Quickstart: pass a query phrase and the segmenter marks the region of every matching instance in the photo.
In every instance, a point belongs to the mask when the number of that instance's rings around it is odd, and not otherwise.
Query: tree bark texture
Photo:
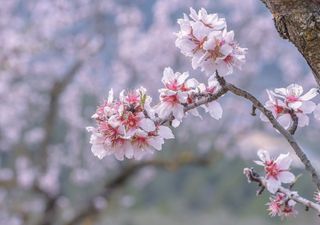
[[[267,7],[273,15],[275,26],[281,37],[288,40],[293,43],[306,60],[310,67],[319,86],[320,84],[320,0],[261,0]]]

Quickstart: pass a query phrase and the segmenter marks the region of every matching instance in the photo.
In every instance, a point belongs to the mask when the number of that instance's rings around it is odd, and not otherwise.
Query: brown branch
[[[320,0],[261,0],[273,15],[275,26],[281,37],[288,40],[295,45],[295,46],[303,56],[309,65],[319,86],[320,84],[320,34]]]
[[[291,126],[288,130],[288,132],[292,135],[294,135],[296,131],[298,126],[298,121],[299,123],[297,115],[292,111],[288,112],[290,113],[291,118],[293,122]]]
[[[45,170],[45,168],[47,164],[47,159],[48,145],[50,144],[50,140],[52,137],[54,125],[55,124],[58,112],[59,105],[59,101],[62,95],[66,88],[71,82],[81,67],[83,63],[83,61],[79,60],[73,65],[65,75],[63,79],[54,83],[50,92],[50,97],[49,104],[46,116],[45,115],[44,124],[45,134],[41,144],[40,145],[40,150],[38,155],[41,168]]]
[[[215,100],[222,96],[229,91],[236,95],[244,98],[250,101],[255,109],[257,109],[263,113],[268,119],[275,129],[279,131],[280,134],[285,138],[301,161],[304,165],[306,170],[311,174],[313,182],[315,183],[318,189],[320,189],[320,179],[318,174],[311,162],[300,146],[292,135],[296,130],[295,126],[297,126],[297,120],[295,120],[292,128],[288,131],[282,127],[273,115],[272,112],[265,108],[261,102],[258,99],[248,92],[237,87],[232,84],[228,83],[223,77],[220,77],[217,72],[216,78],[220,84],[221,88],[216,94],[211,94],[206,97],[203,97],[199,100],[194,103],[185,106],[185,112],[203,105]],[[166,119],[161,121],[162,124],[168,122],[172,121],[174,119],[172,115]]]
[[[163,160],[159,159],[143,161],[142,162],[133,164],[123,169],[120,174],[119,174],[105,184],[105,188],[102,192],[95,196],[90,200],[88,205],[84,208],[71,220],[64,225],[74,225],[78,224],[87,217],[96,215],[100,212],[95,206],[93,200],[97,197],[103,197],[108,200],[110,199],[113,193],[120,188],[134,175],[140,170],[147,167],[153,167],[161,169],[172,170],[176,170],[186,166],[205,166],[213,162],[213,157],[207,155],[205,156],[195,156],[188,154],[182,154],[182,155],[172,160]]]
[[[315,183],[318,189],[320,189],[320,179],[318,174],[314,167],[311,163],[307,156],[297,142],[293,136],[285,129],[281,126],[272,114],[272,112],[266,109],[260,101],[251,94],[248,92],[237,87],[232,84],[228,83],[221,77],[217,76],[219,82],[221,86],[225,88],[229,91],[236,95],[244,98],[248,100],[260,111],[266,116],[275,129],[279,131],[279,132],[287,141],[295,152],[296,154],[304,165],[306,170],[311,174],[313,182]]]
[[[318,212],[320,215],[320,205],[307,199],[302,197],[296,192],[286,188],[280,186],[278,190],[278,192],[285,194],[286,196],[294,201],[303,205],[307,208],[312,208]],[[258,184],[260,188],[258,192],[258,194],[261,194],[261,190],[264,188],[266,188],[266,181],[264,177],[262,177],[253,170],[254,169],[245,168],[244,170],[244,174],[245,174],[247,178],[249,183],[253,182],[258,183]]]

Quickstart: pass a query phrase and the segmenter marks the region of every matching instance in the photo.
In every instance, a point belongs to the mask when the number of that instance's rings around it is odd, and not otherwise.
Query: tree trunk
[[[281,37],[288,40],[293,43],[303,56],[312,70],[318,85],[320,85],[320,0],[260,0],[265,4],[272,14],[274,19],[275,25]]]

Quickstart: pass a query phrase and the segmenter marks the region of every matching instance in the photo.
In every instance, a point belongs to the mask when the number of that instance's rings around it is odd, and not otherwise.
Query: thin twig
[[[119,188],[123,186],[130,178],[140,170],[149,166],[158,168],[163,169],[172,170],[176,170],[186,166],[204,166],[208,165],[212,163],[213,157],[208,155],[200,156],[195,156],[188,154],[183,154],[176,159],[170,160],[159,160],[159,159],[143,161],[129,166],[123,169],[120,174],[115,177],[106,183],[103,191],[97,195],[96,195],[90,200],[88,205],[81,210],[74,218],[64,225],[75,225],[80,223],[81,221],[89,216],[97,215],[100,211],[95,207],[94,200],[97,197],[103,197],[107,200],[111,198],[112,194]]]
[[[261,102],[258,99],[248,92],[237,87],[225,81],[224,78],[217,75],[218,82],[219,82],[221,86],[236,95],[244,98],[248,100],[260,111],[266,116],[275,129],[279,131],[279,132],[287,141],[295,152],[296,154],[304,165],[306,170],[311,174],[313,182],[315,183],[318,189],[320,189],[320,179],[318,174],[314,167],[309,159],[290,132],[280,125],[273,115],[272,112],[265,108]]]
[[[293,122],[291,126],[288,130],[288,132],[292,135],[294,135],[297,129],[298,125],[298,118],[296,114],[294,112],[290,111],[289,113],[291,117]]]
[[[303,205],[307,208],[311,208],[315,210],[320,214],[320,205],[307,199],[302,197],[296,192],[286,188],[280,186],[278,190],[278,192],[285,194],[287,197]],[[245,168],[244,170],[244,174],[245,174],[247,178],[249,183],[251,182],[255,182],[259,184],[259,186],[266,187],[266,181],[264,177],[262,177],[258,174],[251,168]]]

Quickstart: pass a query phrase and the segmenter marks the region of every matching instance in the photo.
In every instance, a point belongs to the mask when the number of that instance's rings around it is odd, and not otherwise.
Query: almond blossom
[[[267,92],[269,99],[265,104],[265,108],[266,108],[271,111],[273,115],[284,128],[287,129],[289,128],[292,122],[292,119],[290,115],[289,110],[285,103],[284,103],[282,99],[276,98],[276,97],[273,91],[267,90]],[[260,115],[261,120],[265,122],[269,122],[268,118],[262,113]]]
[[[202,65],[200,69],[208,74],[212,74],[213,71],[218,71],[220,76],[225,76],[233,73],[233,68],[241,69],[241,68],[245,61],[245,57],[246,49],[240,48],[238,44],[234,40],[234,32],[232,31],[227,32],[227,30],[223,30],[222,32],[216,33],[212,32],[208,37],[207,41],[204,44],[204,48],[206,52],[199,61]]]
[[[263,150],[259,150],[257,154],[261,161],[255,161],[256,164],[263,166],[266,174],[265,176],[266,182],[266,187],[269,192],[274,194],[278,190],[282,183],[292,183],[295,179],[295,175],[288,171],[291,164],[292,160],[289,156],[289,153],[285,154],[280,154],[277,159],[271,159],[268,151]]]
[[[201,106],[205,109],[205,111],[209,113],[211,117],[218,120],[221,119],[223,112],[223,110],[219,102],[217,101],[212,101]],[[200,88],[201,93],[210,94],[216,94],[220,88],[220,86],[214,75],[213,75],[209,77],[208,82],[208,86],[206,87],[203,85],[199,85],[199,90]]]
[[[178,23],[180,26],[180,30],[177,34],[177,38],[175,43],[177,47],[181,50],[182,54],[192,58],[192,64],[193,68],[198,68],[197,63],[200,58],[205,52],[203,48],[203,43],[207,40],[207,36],[213,31],[220,31],[226,27],[225,19],[219,18],[217,14],[207,14],[206,10],[204,9],[199,10],[198,15],[193,8],[190,8],[190,19],[185,13],[183,19],[178,19]]]
[[[276,93],[278,97],[283,98],[288,107],[297,110],[305,104],[307,104],[306,108],[314,108],[314,103],[309,101],[318,95],[318,89],[314,88],[310,89],[308,92],[303,95],[303,87],[297,84],[292,84],[285,88],[279,88],[275,89],[275,93]]]
[[[186,80],[190,74],[184,73],[175,72],[170,68],[168,67],[164,69],[162,81],[165,87],[159,90],[160,94],[160,102],[155,108],[156,112],[161,119],[166,119],[172,114],[174,117],[174,124],[179,124],[182,120],[185,114],[184,111],[184,106],[183,104],[187,103],[188,97],[188,91],[189,89],[186,85]]]
[[[92,145],[91,150],[95,156],[101,159],[108,155],[112,154],[119,160],[123,160],[124,157],[129,158],[141,159],[144,155],[152,153],[156,150],[161,150],[164,139],[170,139],[174,137],[169,127],[161,125],[154,121],[154,114],[150,105],[151,101],[151,97],[147,96],[145,88],[140,88],[130,92],[121,91],[119,100],[114,100],[113,91],[110,91],[107,101],[99,107],[93,117],[96,120],[97,128],[91,127],[86,128],[91,134],[90,142]]]
[[[201,9],[197,12],[191,8],[190,11],[190,18],[184,14],[184,18],[177,21],[180,26],[180,30],[177,34],[176,45],[181,51],[185,55],[192,58],[192,65],[193,69],[200,68],[208,75],[212,75],[217,69],[221,76],[230,75],[233,71],[233,66],[241,70],[241,66],[245,61],[245,57],[246,49],[240,47],[234,40],[234,35],[233,31],[228,32],[226,29],[225,19],[219,18],[217,14],[208,14],[205,9]]]
[[[298,213],[297,212],[294,208],[296,204],[297,203],[293,200],[288,198],[285,194],[281,193],[277,193],[275,196],[270,198],[270,202],[267,203],[269,214],[272,217],[277,216],[281,216],[282,218],[296,215]]]
[[[273,113],[273,115],[284,128],[287,129],[293,124],[292,114],[296,115],[298,119],[298,126],[301,127],[307,126],[309,123],[309,119],[308,114],[312,113],[316,109],[316,104],[310,100],[317,95],[317,89],[313,88],[304,95],[302,96],[303,91],[302,87],[296,84],[292,84],[285,88],[279,88],[274,90],[276,91],[267,90],[267,92],[269,99],[264,106]],[[269,122],[265,115],[261,114],[261,119],[266,122]]]

